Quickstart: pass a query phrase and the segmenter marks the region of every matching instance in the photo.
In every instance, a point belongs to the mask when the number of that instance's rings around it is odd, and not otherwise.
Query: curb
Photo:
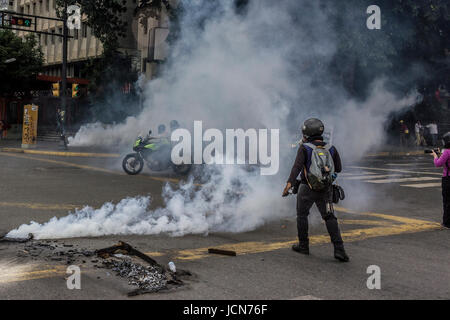
[[[97,153],[75,152],[51,151],[37,150],[33,150],[17,148],[2,148],[1,150],[2,152],[15,153],[36,154],[39,155],[48,155],[68,157],[88,157],[109,158],[119,158],[121,154],[109,153]]]

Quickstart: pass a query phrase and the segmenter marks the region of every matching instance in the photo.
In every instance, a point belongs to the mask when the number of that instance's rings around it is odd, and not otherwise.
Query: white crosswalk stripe
[[[416,189],[423,188],[437,188],[441,187],[441,182],[434,182],[442,179],[437,177],[435,172],[418,172],[394,169],[385,169],[384,171],[393,172],[386,174],[379,174],[382,172],[376,172],[377,170],[384,170],[380,168],[372,168],[375,172],[367,171],[361,171],[347,172],[339,174],[340,180],[351,181],[360,181],[373,184],[391,184],[398,183],[401,187],[416,188]]]
[[[403,187],[422,188],[440,187],[441,187],[441,182],[437,183],[428,183],[418,184],[414,184],[400,185]]]
[[[412,177],[410,178],[405,178],[391,179],[371,180],[365,180],[365,182],[373,183],[377,184],[384,183],[397,183],[408,182],[421,181],[440,180],[440,178],[432,177]]]
[[[352,176],[344,177],[343,180],[359,180],[376,179],[387,178],[403,176],[404,175],[399,174],[383,175],[379,175],[373,174],[375,175],[368,175]]]
[[[339,173],[339,177],[349,177],[353,176],[368,175],[377,175],[377,173],[369,172],[355,172],[349,173],[351,172],[347,172],[343,173]]]

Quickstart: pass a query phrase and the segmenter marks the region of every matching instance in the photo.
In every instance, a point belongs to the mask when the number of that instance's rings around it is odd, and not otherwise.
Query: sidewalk
[[[56,156],[77,157],[88,157],[111,158],[118,158],[121,156],[119,150],[114,150],[103,148],[101,149],[97,147],[68,147],[68,150],[64,150],[64,148],[60,142],[38,141],[36,147],[28,149],[21,149],[21,140],[0,140],[0,152],[21,153],[31,154],[50,155]]]
[[[411,156],[424,155],[424,151],[427,149],[432,149],[432,147],[419,147],[415,146],[405,147],[401,147],[389,145],[384,146],[380,147],[377,150],[371,153],[366,154],[365,157],[384,157],[407,156]]]

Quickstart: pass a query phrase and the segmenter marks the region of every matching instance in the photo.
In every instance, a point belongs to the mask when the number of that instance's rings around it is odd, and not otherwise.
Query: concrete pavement
[[[306,296],[322,299],[372,299],[429,298],[446,299],[450,297],[450,277],[446,270],[449,259],[450,233],[439,228],[441,213],[440,189],[432,179],[439,178],[439,171],[432,167],[429,156],[420,155],[394,159],[387,157],[370,158],[356,164],[348,165],[340,180],[349,197],[337,209],[351,262],[347,264],[338,263],[332,257],[332,249],[322,222],[311,226],[311,257],[301,256],[290,250],[290,245],[296,241],[295,216],[268,224],[254,231],[240,234],[219,233],[207,236],[191,235],[175,238],[163,235],[153,236],[110,236],[95,238],[61,239],[56,242],[80,248],[96,249],[112,245],[120,239],[151,255],[163,265],[173,260],[179,268],[190,270],[195,275],[183,289],[172,292],[139,296],[132,299],[293,299]],[[34,154],[0,153],[0,163],[3,180],[8,183],[1,185],[0,220],[0,231],[6,232],[31,220],[44,222],[55,216],[64,216],[69,211],[87,204],[97,208],[107,201],[117,201],[128,196],[150,194],[154,199],[153,207],[162,205],[161,188],[165,181],[177,182],[180,178],[170,173],[154,176],[148,172],[134,178],[122,173],[117,159],[105,158],[60,157]],[[0,244],[0,298],[89,299],[125,299],[131,288],[127,283],[107,270],[95,267],[94,259],[78,262],[82,269],[82,290],[67,290],[65,283],[66,261],[52,261],[43,256],[19,256],[25,244]],[[366,285],[369,265],[379,265],[382,273],[382,290],[369,290]],[[237,257],[212,256],[206,253],[209,247],[237,250]]]

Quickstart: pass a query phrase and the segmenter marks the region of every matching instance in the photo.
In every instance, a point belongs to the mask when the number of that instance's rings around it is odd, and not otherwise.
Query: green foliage
[[[43,55],[34,35],[26,35],[23,40],[9,30],[0,29],[0,73],[1,77],[0,86],[0,94],[10,94],[17,91],[27,90],[31,84],[35,79],[36,74],[40,71],[43,63]],[[5,65],[5,60],[15,58],[16,61],[6,64]]]
[[[139,17],[142,24],[144,19],[151,17],[156,19],[160,18],[161,12],[164,8],[165,9],[169,18],[170,24],[170,32],[167,40],[169,43],[173,43],[178,39],[181,32],[180,27],[180,18],[183,12],[182,2],[177,3],[177,6],[172,6],[168,0],[140,0],[139,4],[135,10],[135,15]]]
[[[122,54],[113,50],[109,50],[104,52],[100,58],[89,61],[85,68],[86,73],[91,82],[88,89],[92,93],[89,95],[91,107],[91,117],[90,121],[100,121],[106,123],[110,123],[116,121],[121,121],[127,117],[138,112],[137,96],[134,88],[126,95],[122,94],[122,89],[125,84],[129,84],[133,85],[137,80],[137,72],[133,69],[131,57]]]
[[[127,83],[134,83],[137,79],[137,73],[133,68],[130,57],[123,54],[118,51],[119,43],[120,38],[126,37],[127,26],[128,24],[125,18],[125,14],[127,10],[127,0],[56,0],[58,16],[63,18],[63,11],[65,5],[69,6],[76,3],[81,9],[81,13],[87,20],[83,21],[92,29],[94,36],[102,42],[103,48],[103,52],[101,56],[97,58],[91,59],[87,62],[82,72],[90,81],[89,88],[91,104],[95,110],[100,112],[103,108],[110,110],[110,118],[102,120],[109,121],[116,118],[116,116],[110,105],[117,102],[123,98],[120,94],[122,87]],[[113,101],[109,101],[112,97]]]
[[[137,72],[133,72],[132,67],[133,69],[131,57],[113,50],[105,50],[102,55],[98,58],[90,60],[85,67],[84,72],[91,81],[90,89],[100,88],[100,91],[104,91],[108,87],[114,88],[119,87],[127,83],[134,83],[137,79]]]
[[[157,18],[158,18],[163,7],[166,9],[170,17],[174,12],[175,8],[173,8],[170,4],[168,0],[141,0],[139,4],[136,9],[135,13],[137,13],[142,16]]]

